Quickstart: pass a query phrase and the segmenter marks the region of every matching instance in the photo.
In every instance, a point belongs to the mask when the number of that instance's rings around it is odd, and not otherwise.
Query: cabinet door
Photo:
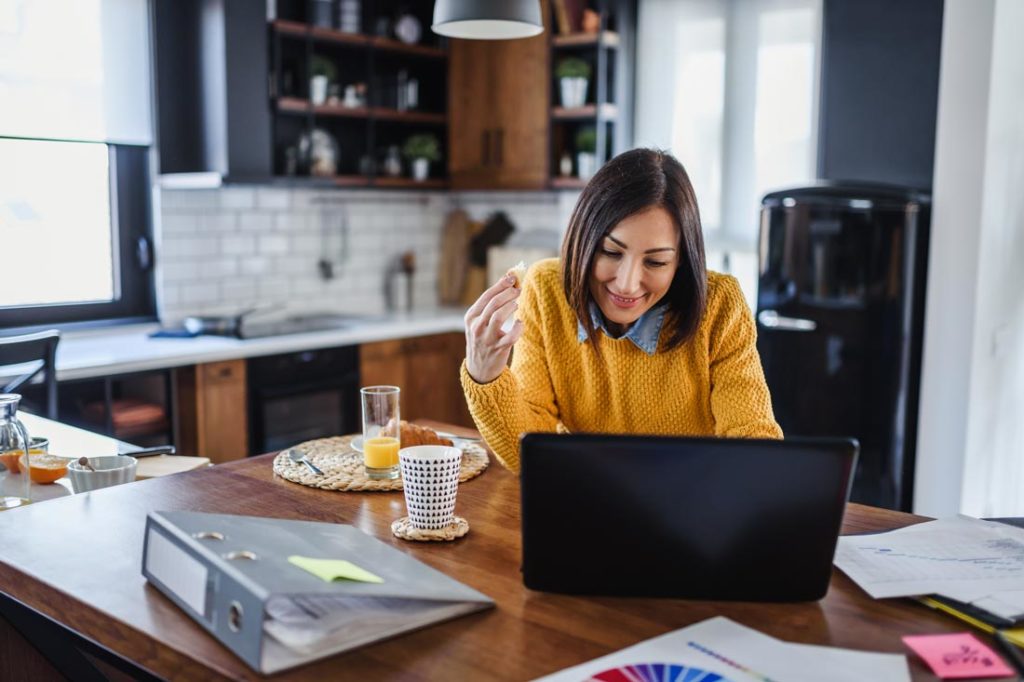
[[[248,452],[248,428],[246,366],[244,359],[204,364],[177,370],[178,392],[180,454],[193,454],[208,457],[215,463],[244,458]]]
[[[548,174],[549,85],[547,32],[533,38],[503,41],[451,40],[449,51],[449,170],[452,187],[458,189],[539,189],[546,185]],[[542,2],[543,15],[548,16],[548,2]]]
[[[494,185],[497,168],[493,163],[494,103],[492,86],[494,71],[494,57],[498,51],[494,41],[481,41],[452,39],[449,45],[449,172],[452,186],[460,189],[488,187]]]
[[[549,77],[549,51],[547,43],[547,32],[533,38],[516,40],[500,41],[500,56],[496,62],[495,125],[493,157],[497,170],[497,186],[510,189],[539,189],[545,187],[548,179],[548,147],[550,96]],[[550,16],[545,4],[543,17]]]
[[[397,385],[402,389],[401,406],[402,418],[407,420],[430,419],[459,425],[472,426],[459,378],[459,369],[465,354],[465,336],[461,333],[447,333],[400,340],[386,341],[364,344],[361,348],[361,382],[363,386],[376,384]]]

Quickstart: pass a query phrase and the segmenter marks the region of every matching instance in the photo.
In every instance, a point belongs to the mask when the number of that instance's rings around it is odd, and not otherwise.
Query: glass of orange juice
[[[361,389],[363,425],[363,446],[364,464],[369,478],[386,480],[399,478],[400,422],[400,388],[395,386],[370,386]]]

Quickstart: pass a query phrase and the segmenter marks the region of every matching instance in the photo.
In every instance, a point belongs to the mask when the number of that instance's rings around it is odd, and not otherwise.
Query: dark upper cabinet
[[[271,118],[268,88],[268,38],[265,3],[250,0],[155,0],[156,93],[161,175],[184,173],[209,173],[209,179],[269,179],[272,174]]]

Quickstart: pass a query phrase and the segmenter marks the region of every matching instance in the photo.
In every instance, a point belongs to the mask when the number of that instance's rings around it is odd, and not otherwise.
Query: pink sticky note
[[[968,632],[951,634],[908,636],[902,638],[903,642],[923,659],[939,677],[947,679],[1003,677],[1009,677],[1015,674],[994,651]]]

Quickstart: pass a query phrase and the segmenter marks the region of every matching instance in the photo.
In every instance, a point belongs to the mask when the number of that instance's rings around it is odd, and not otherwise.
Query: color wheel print
[[[730,682],[729,679],[717,673],[697,668],[675,664],[657,663],[648,663],[623,666],[603,671],[588,678],[586,682]]]

